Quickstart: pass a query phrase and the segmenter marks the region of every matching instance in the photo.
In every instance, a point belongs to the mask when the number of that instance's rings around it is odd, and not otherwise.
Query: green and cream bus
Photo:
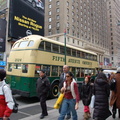
[[[37,35],[30,35],[20,39],[14,43],[9,56],[7,63],[7,75],[6,79],[7,83],[9,83],[13,92],[22,96],[31,97],[36,96],[36,81],[39,76],[39,70],[41,69],[45,69],[51,84],[51,89],[49,93],[49,97],[53,98],[58,96],[58,91],[59,77],[62,72],[63,65],[65,64],[65,56],[64,43],[63,43],[53,40]],[[97,67],[98,69],[97,54],[93,52],[92,52],[82,49],[70,45],[66,45],[66,64],[71,67],[70,68],[70,72],[71,70],[74,74],[78,83],[82,82],[85,75],[91,75],[95,74],[96,70]]]

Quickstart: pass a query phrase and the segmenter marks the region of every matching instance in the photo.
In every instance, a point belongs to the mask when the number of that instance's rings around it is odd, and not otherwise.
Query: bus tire
[[[59,89],[59,83],[58,82],[54,82],[51,86],[50,90],[51,88],[50,93],[49,97],[51,98],[55,98],[58,97]]]

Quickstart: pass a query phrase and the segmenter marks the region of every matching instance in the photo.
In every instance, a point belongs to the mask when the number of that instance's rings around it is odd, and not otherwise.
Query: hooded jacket
[[[0,81],[0,118],[1,118],[5,116],[9,117],[11,115],[14,104],[11,92],[10,88],[6,85],[5,81],[3,80],[4,81]]]
[[[94,85],[94,91],[95,99],[94,108],[93,119],[97,119],[104,120],[108,118],[111,114],[110,110],[109,109],[109,100],[108,100],[110,92],[109,83],[108,85],[107,79],[97,78]],[[103,74],[102,72],[101,74]]]

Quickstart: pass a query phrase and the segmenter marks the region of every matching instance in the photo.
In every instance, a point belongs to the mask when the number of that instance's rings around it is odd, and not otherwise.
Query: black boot
[[[119,117],[120,119],[120,109],[118,109]]]
[[[112,116],[115,120],[116,116],[116,103],[114,103],[112,111],[112,114],[113,112]]]
[[[113,114],[112,116],[115,120],[116,117],[114,113]]]

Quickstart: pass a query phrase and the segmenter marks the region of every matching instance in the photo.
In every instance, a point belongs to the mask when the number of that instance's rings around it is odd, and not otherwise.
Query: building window
[[[67,8],[69,6],[69,2],[67,0]]]
[[[59,1],[58,2],[57,0],[56,5],[59,5]]]
[[[59,37],[56,37],[56,40],[59,41]]]
[[[72,27],[73,31],[75,28],[74,24]]]
[[[49,18],[49,22],[53,21],[51,20],[53,19]]]
[[[69,9],[67,9],[67,14],[69,14]]]
[[[50,31],[48,31],[49,35],[52,35],[52,32]]]
[[[75,21],[73,17],[72,20],[73,24]]]
[[[75,43],[75,40],[73,38],[73,43]]]
[[[74,11],[74,6],[72,4],[72,8]]]
[[[69,23],[67,23],[67,27],[69,27]]]
[[[67,39],[68,43],[70,40],[68,36]]]
[[[69,20],[69,16],[67,16],[67,20]]]
[[[48,14],[51,15],[52,14],[50,10]]]
[[[75,33],[74,34],[74,30],[72,33],[73,37]]]
[[[57,7],[56,12],[60,12],[59,7],[58,9]]]
[[[72,16],[74,16],[74,12],[72,12]]]
[[[51,6],[53,5],[49,4],[49,8],[53,7]]]
[[[79,12],[79,9],[77,8],[76,12]]]
[[[51,29],[53,27],[50,25],[49,24],[48,29]]]
[[[59,27],[60,25],[59,21],[58,23],[57,21],[56,26]]]
[[[67,34],[69,34],[69,29],[67,29]]]
[[[79,18],[79,15],[77,15],[77,18]]]
[[[56,32],[58,35],[60,33],[59,29],[57,29]]]
[[[58,14],[56,17],[57,20],[61,18],[60,17]]]

